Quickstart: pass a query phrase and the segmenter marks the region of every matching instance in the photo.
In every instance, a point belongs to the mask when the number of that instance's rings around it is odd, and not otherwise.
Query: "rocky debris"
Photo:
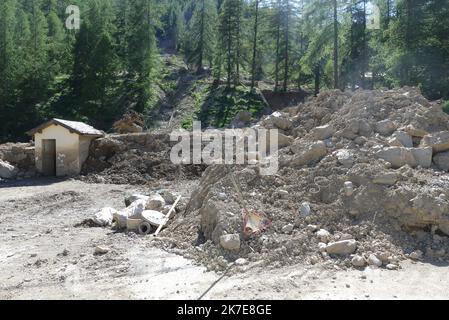
[[[334,242],[329,243],[326,248],[326,252],[329,254],[342,255],[349,255],[355,252],[357,248],[357,243],[355,240],[351,239],[352,240],[346,240]]]
[[[392,134],[397,128],[396,124],[392,121],[388,119],[380,121],[376,124],[376,132],[380,133],[381,135],[388,136]]]
[[[421,144],[422,147],[432,147],[434,153],[444,152],[445,151],[449,151],[449,131],[441,131],[443,132],[439,132],[427,135],[423,137]]]
[[[286,234],[290,234],[292,233],[294,229],[294,225],[292,224],[287,224],[289,225],[285,225],[282,229],[282,232]]]
[[[338,162],[346,168],[350,168],[353,166],[354,162],[354,158],[353,153],[349,150],[345,149],[341,149],[336,152],[336,156],[338,160]]]
[[[7,179],[13,179],[17,176],[18,172],[18,169],[14,166],[7,162],[2,160],[0,160],[0,178]]]
[[[400,168],[406,165],[408,165],[413,168],[419,166],[426,168],[430,167],[432,162],[432,150],[429,148],[416,148],[394,147],[387,147],[377,152],[377,157],[391,163],[393,168]]]
[[[324,229],[320,229],[316,234],[319,239],[322,243],[328,243],[330,241],[331,235],[328,231]]]
[[[382,262],[376,255],[372,254],[370,254],[367,260],[368,265],[377,267],[381,267],[383,263]]]
[[[312,137],[316,140],[324,140],[328,139],[333,136],[336,131],[332,126],[328,125],[323,125],[325,126],[320,126],[313,129],[311,133]]]
[[[352,258],[351,263],[354,267],[359,268],[365,267],[366,263],[366,262],[365,258],[359,255],[356,255]]]
[[[387,264],[386,267],[387,270],[398,270],[399,268],[399,266],[395,264]]]
[[[327,149],[325,143],[321,141],[319,142],[315,142],[309,143],[301,141],[295,141],[291,148],[295,154],[292,159],[290,163],[293,166],[302,166],[311,164],[320,160],[327,155]]]
[[[220,238],[220,244],[225,250],[234,251],[238,251],[240,248],[241,243],[240,240],[240,236],[237,234],[231,234],[227,235],[222,235]]]
[[[292,123],[290,119],[288,114],[277,111],[271,115],[266,118],[263,122],[264,127],[269,128],[267,129],[275,128],[283,130],[288,130],[292,127]]]
[[[413,260],[421,260],[423,257],[424,253],[420,250],[417,250],[410,253],[409,258]]]
[[[95,248],[94,255],[103,255],[107,254],[110,250],[108,247],[102,246],[96,246]]]
[[[397,132],[393,134],[392,138],[388,140],[388,143],[392,146],[404,147],[411,148],[413,147],[413,142],[412,138],[407,132],[403,131],[397,131]]]
[[[394,172],[388,172],[384,173],[375,177],[374,176],[373,183],[382,185],[386,185],[390,186],[395,185],[398,180],[398,173]]]
[[[449,171],[449,152],[443,152],[436,154],[433,158],[433,160],[438,169],[445,171]]]

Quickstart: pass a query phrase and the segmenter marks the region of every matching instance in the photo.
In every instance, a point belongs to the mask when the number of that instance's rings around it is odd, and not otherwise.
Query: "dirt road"
[[[95,185],[73,180],[31,180],[0,185],[0,299],[197,299],[206,292],[205,299],[240,299],[243,293],[245,298],[256,299],[449,299],[448,278],[449,267],[409,262],[402,264],[402,269],[398,271],[375,270],[327,271],[319,267],[297,266],[274,270],[262,270],[249,266],[246,273],[225,277],[211,288],[221,275],[210,272],[177,255],[165,252],[153,246],[151,240],[134,234],[115,233],[108,229],[79,227],[75,226],[92,215],[97,209],[107,206],[122,208],[124,193],[128,191],[146,191],[141,187],[118,185]],[[94,250],[97,245],[106,246],[111,250],[104,256],[94,256]],[[184,193],[191,189],[186,184]],[[164,186],[153,186],[157,189]]]

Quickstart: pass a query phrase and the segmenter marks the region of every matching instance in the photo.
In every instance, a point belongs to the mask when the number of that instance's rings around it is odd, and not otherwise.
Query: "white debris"
[[[166,202],[162,196],[158,194],[157,194],[150,196],[150,197],[147,202],[146,207],[147,210],[159,210],[163,208],[166,204]]]
[[[100,211],[96,213],[93,219],[94,223],[99,226],[103,227],[110,226],[112,223],[114,214],[118,213],[116,212],[118,211],[113,208],[107,207],[100,210]]]
[[[231,251],[235,251],[240,249],[241,242],[240,240],[240,236],[237,234],[227,234],[229,235],[224,235],[220,237],[220,245],[225,249]]]

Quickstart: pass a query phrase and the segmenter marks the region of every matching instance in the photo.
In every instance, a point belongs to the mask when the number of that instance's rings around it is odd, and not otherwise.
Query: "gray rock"
[[[373,183],[383,185],[388,185],[390,186],[395,185],[398,179],[398,174],[394,172],[388,172],[377,176],[373,179]]]
[[[436,154],[433,158],[433,160],[436,166],[441,170],[445,171],[449,171],[449,152],[444,152]]]
[[[399,266],[394,264],[387,264],[386,267],[388,270],[398,270],[399,268]]]
[[[389,140],[390,145],[395,146],[400,146],[410,148],[414,147],[413,146],[413,142],[412,137],[406,132],[402,131],[398,131],[394,133],[393,138]]]
[[[432,164],[432,148],[430,147],[422,147],[418,148],[412,148],[410,149],[412,154],[415,159],[417,166],[421,166],[423,168],[429,168]]]
[[[351,262],[354,267],[360,268],[365,266],[366,265],[366,261],[362,256],[356,255],[352,258]]]
[[[367,261],[370,266],[375,266],[380,267],[382,266],[382,262],[376,255],[372,254],[368,257]]]
[[[336,242],[332,242],[328,244],[326,248],[326,252],[330,254],[343,255],[347,255],[351,254],[355,252],[357,248],[357,242],[353,239],[349,240],[345,240]]]
[[[0,178],[7,179],[15,179],[18,173],[18,169],[14,166],[7,162],[0,159]]]
[[[449,131],[444,131],[436,133],[435,133],[424,136],[421,142],[421,146],[424,147],[432,147],[434,153],[444,152],[445,151],[449,151]]]
[[[423,257],[423,252],[421,250],[417,250],[415,251],[411,253],[410,252],[409,258],[413,260],[421,260]]]
[[[237,234],[230,234],[226,235],[222,235],[220,238],[220,245],[226,250],[232,251],[236,251],[240,249],[241,242],[240,240],[240,236]]]
[[[314,139],[317,140],[324,140],[328,139],[333,136],[336,131],[331,125],[325,125],[323,126],[317,127],[313,129],[311,133]]]
[[[350,168],[353,166],[354,162],[354,158],[353,154],[350,150],[344,149],[342,149],[336,152],[336,156],[338,160],[338,162],[344,166],[346,168]]]
[[[327,155],[327,149],[325,143],[322,141],[311,143],[299,141],[295,141],[291,147],[292,150],[295,154],[291,161],[291,165],[296,166],[302,166],[311,164],[320,160]]]
[[[376,124],[376,132],[380,133],[381,135],[388,136],[392,134],[396,129],[397,127],[395,123],[392,121],[387,119],[382,121],[381,121]]]
[[[102,255],[106,254],[111,250],[107,247],[103,246],[96,246],[94,253],[96,255]]]
[[[320,241],[324,243],[328,243],[331,237],[331,235],[328,231],[324,229],[320,229],[316,234]]]
[[[287,224],[289,225],[285,225],[282,229],[282,232],[286,234],[290,234],[292,233],[294,229],[294,225],[292,224]]]

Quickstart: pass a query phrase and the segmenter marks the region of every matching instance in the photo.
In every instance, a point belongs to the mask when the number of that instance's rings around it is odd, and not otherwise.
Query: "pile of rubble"
[[[88,158],[83,166],[81,180],[96,183],[124,184],[143,185],[160,180],[172,181],[178,179],[198,179],[204,171],[205,167],[201,165],[189,165],[181,166],[173,164],[170,160],[171,143],[169,134],[165,133],[139,133],[141,134],[111,135],[104,138],[98,139],[92,142]]]
[[[277,175],[261,176],[257,166],[237,166],[232,169],[240,186],[248,211],[261,212],[272,221],[272,226],[263,232],[244,237],[242,206],[228,170],[220,166],[211,166],[205,172],[187,207],[185,214],[178,216],[178,222],[167,227],[174,238],[174,243],[165,245],[183,250],[184,254],[206,264],[210,269],[223,270],[233,263],[268,265],[274,267],[301,262],[320,264],[334,268],[362,267],[369,265],[393,270],[399,268],[403,259],[449,261],[449,179],[447,172],[449,168],[449,116],[442,111],[440,105],[427,101],[415,88],[404,88],[399,90],[346,92],[328,91],[295,107],[291,107],[264,118],[257,126],[280,129],[283,148],[279,151],[280,169]]]
[[[35,167],[34,146],[28,143],[8,143],[0,145],[0,179],[11,179],[30,178],[36,176],[37,174]]]

